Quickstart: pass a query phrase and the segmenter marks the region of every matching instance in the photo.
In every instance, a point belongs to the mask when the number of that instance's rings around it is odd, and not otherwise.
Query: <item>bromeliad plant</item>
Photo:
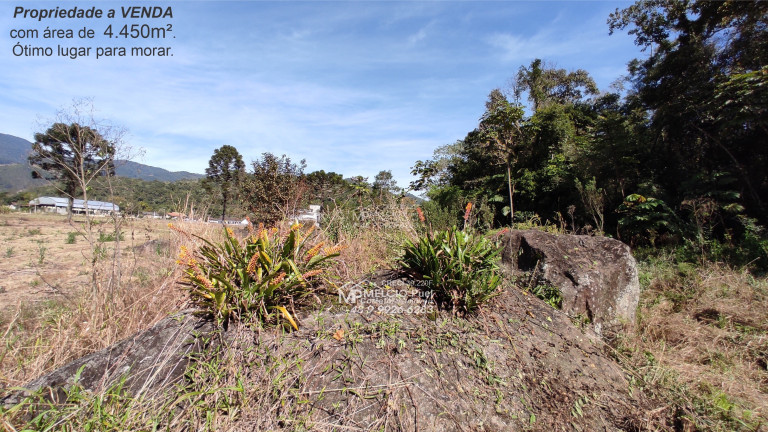
[[[403,246],[403,255],[399,260],[400,267],[406,272],[422,280],[430,281],[429,288],[433,291],[435,300],[444,308],[449,309],[458,314],[470,313],[483,303],[498,294],[501,281],[497,264],[501,250],[498,244],[466,227],[463,231],[454,226],[450,229],[433,233],[429,232],[415,243],[408,239]],[[470,203],[465,210],[465,222],[468,218],[471,208]],[[419,219],[424,222],[422,214]]]
[[[312,244],[314,225],[305,228],[297,222],[284,232],[276,228],[266,229],[261,224],[257,230],[249,224],[249,236],[239,241],[230,228],[225,228],[225,239],[217,245],[202,237],[193,236],[205,242],[198,250],[191,252],[182,246],[178,264],[185,266],[183,284],[187,288],[192,302],[203,309],[212,313],[220,324],[225,325],[232,320],[269,322],[279,315],[285,318],[293,328],[298,329],[296,321],[288,310],[313,292],[313,283],[324,271],[331,259],[338,256],[342,245],[324,247],[323,241]]]

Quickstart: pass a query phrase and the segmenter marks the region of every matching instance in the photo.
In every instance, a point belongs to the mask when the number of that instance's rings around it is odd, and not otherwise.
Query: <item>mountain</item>
[[[31,171],[27,165],[27,159],[31,146],[30,142],[22,138],[6,134],[0,134],[0,192],[16,192],[31,187],[40,186],[47,183],[43,180],[31,178]],[[116,176],[121,177],[134,178],[149,181],[155,180],[165,182],[175,182],[181,180],[192,180],[204,177],[203,175],[183,171],[175,172],[131,161],[117,160],[116,165]]]
[[[31,147],[31,143],[22,138],[6,134],[0,133],[0,165],[10,164],[25,163]]]
[[[172,172],[167,170],[131,161],[123,160],[115,160],[116,168],[116,175],[119,177],[135,178],[149,181],[156,180],[166,182],[173,182],[181,180],[192,180],[205,177],[201,174],[192,173],[185,171]]]

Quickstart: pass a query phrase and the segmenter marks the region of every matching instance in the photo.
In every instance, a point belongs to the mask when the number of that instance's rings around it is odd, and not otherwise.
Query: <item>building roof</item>
[[[68,198],[58,197],[39,197],[28,202],[30,206],[48,205],[58,207],[62,207],[66,208],[68,204]],[[111,211],[118,211],[120,210],[118,205],[108,202],[88,200],[87,203],[88,210]],[[73,204],[73,209],[85,209],[86,201],[79,199],[74,199]]]

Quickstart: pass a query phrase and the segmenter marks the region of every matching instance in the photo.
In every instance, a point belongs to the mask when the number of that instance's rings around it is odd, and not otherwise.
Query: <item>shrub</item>
[[[65,242],[67,244],[73,244],[76,242],[76,238],[78,234],[78,232],[69,232],[67,236],[67,238]]]
[[[499,245],[486,238],[471,231],[463,231],[454,227],[448,230],[441,231],[421,237],[418,242],[406,241],[403,247],[404,253],[399,262],[402,269],[413,276],[431,282],[430,287],[433,290],[436,302],[442,307],[451,310],[455,313],[464,314],[471,312],[484,302],[498,294],[498,288],[501,282],[497,264],[500,252]]]
[[[633,246],[649,245],[656,246],[657,240],[680,235],[679,220],[672,209],[662,200],[637,194],[631,194],[625,198],[624,202],[618,207],[617,211],[620,215],[618,222],[618,230],[623,240]]]
[[[101,232],[100,231],[98,241],[102,243],[107,242],[111,242],[115,241],[117,237],[116,233],[112,232],[109,233]],[[120,241],[124,241],[124,233],[120,231],[119,235],[119,239]]]
[[[250,226],[249,234],[244,240],[238,240],[230,228],[226,228],[224,241],[215,244],[201,237],[195,236],[204,242],[203,246],[191,253],[183,246],[177,263],[186,267],[182,285],[186,287],[193,303],[214,316],[220,324],[225,325],[231,320],[268,322],[276,317],[276,311],[288,320],[293,327],[297,328],[296,321],[287,310],[312,293],[312,281],[322,274],[330,259],[338,256],[341,249],[339,245],[323,248],[324,242],[312,243],[314,226],[305,229],[297,223],[282,234],[278,228],[266,229],[261,225],[257,231]],[[173,229],[179,229],[169,225]]]

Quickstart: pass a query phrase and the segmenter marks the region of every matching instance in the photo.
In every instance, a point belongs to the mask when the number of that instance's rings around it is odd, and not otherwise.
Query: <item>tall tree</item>
[[[93,128],[76,123],[55,123],[44,132],[34,134],[35,141],[32,145],[32,152],[28,158],[29,163],[33,167],[32,176],[36,178],[43,178],[60,183],[60,189],[68,198],[68,214],[71,221],[73,201],[79,190],[83,194],[83,198],[87,200],[87,189],[91,181],[99,175],[114,175],[114,164],[115,144],[104,138],[101,133]]]
[[[481,138],[482,147],[486,154],[490,156],[494,164],[505,166],[508,190],[510,225],[514,219],[514,201],[515,183],[512,176],[512,167],[516,160],[519,149],[522,145],[521,123],[523,118],[523,110],[521,106],[510,103],[499,89],[495,89],[490,93],[486,106],[486,110],[480,121],[478,130]]]
[[[626,29],[635,36],[637,45],[652,48],[649,58],[634,61],[629,68],[637,91],[632,96],[652,115],[648,131],[659,159],[660,181],[666,185],[678,203],[691,198],[709,178],[731,174],[738,178],[737,191],[748,212],[765,222],[768,218],[765,203],[768,197],[768,128],[765,105],[768,95],[768,1],[726,1],[666,0],[662,1],[640,1],[622,10],[616,10],[608,21],[611,31]],[[680,178],[692,179],[681,183]]]
[[[235,147],[229,145],[225,145],[220,148],[215,150],[209,162],[209,166],[206,170],[206,184],[211,191],[215,190],[219,194],[222,204],[222,221],[226,218],[227,203],[238,194],[245,175],[245,165],[240,154]]]
[[[541,59],[535,59],[529,67],[521,66],[515,79],[515,96],[519,98],[523,92],[528,92],[528,99],[532,102],[534,112],[549,104],[566,104],[578,102],[586,95],[596,95],[598,91],[597,85],[587,72],[581,69],[571,72],[546,66]]]
[[[375,176],[373,184],[373,191],[379,195],[379,199],[383,197],[385,193],[396,193],[399,191],[396,180],[394,180],[391,170],[382,170]]]
[[[309,188],[305,180],[304,170],[306,166],[305,159],[295,164],[286,154],[279,157],[267,152],[262,154],[262,158],[252,163],[253,173],[247,177],[244,188],[250,210],[257,215],[258,219],[268,223],[273,223],[283,218],[289,217],[295,214],[305,194]]]

